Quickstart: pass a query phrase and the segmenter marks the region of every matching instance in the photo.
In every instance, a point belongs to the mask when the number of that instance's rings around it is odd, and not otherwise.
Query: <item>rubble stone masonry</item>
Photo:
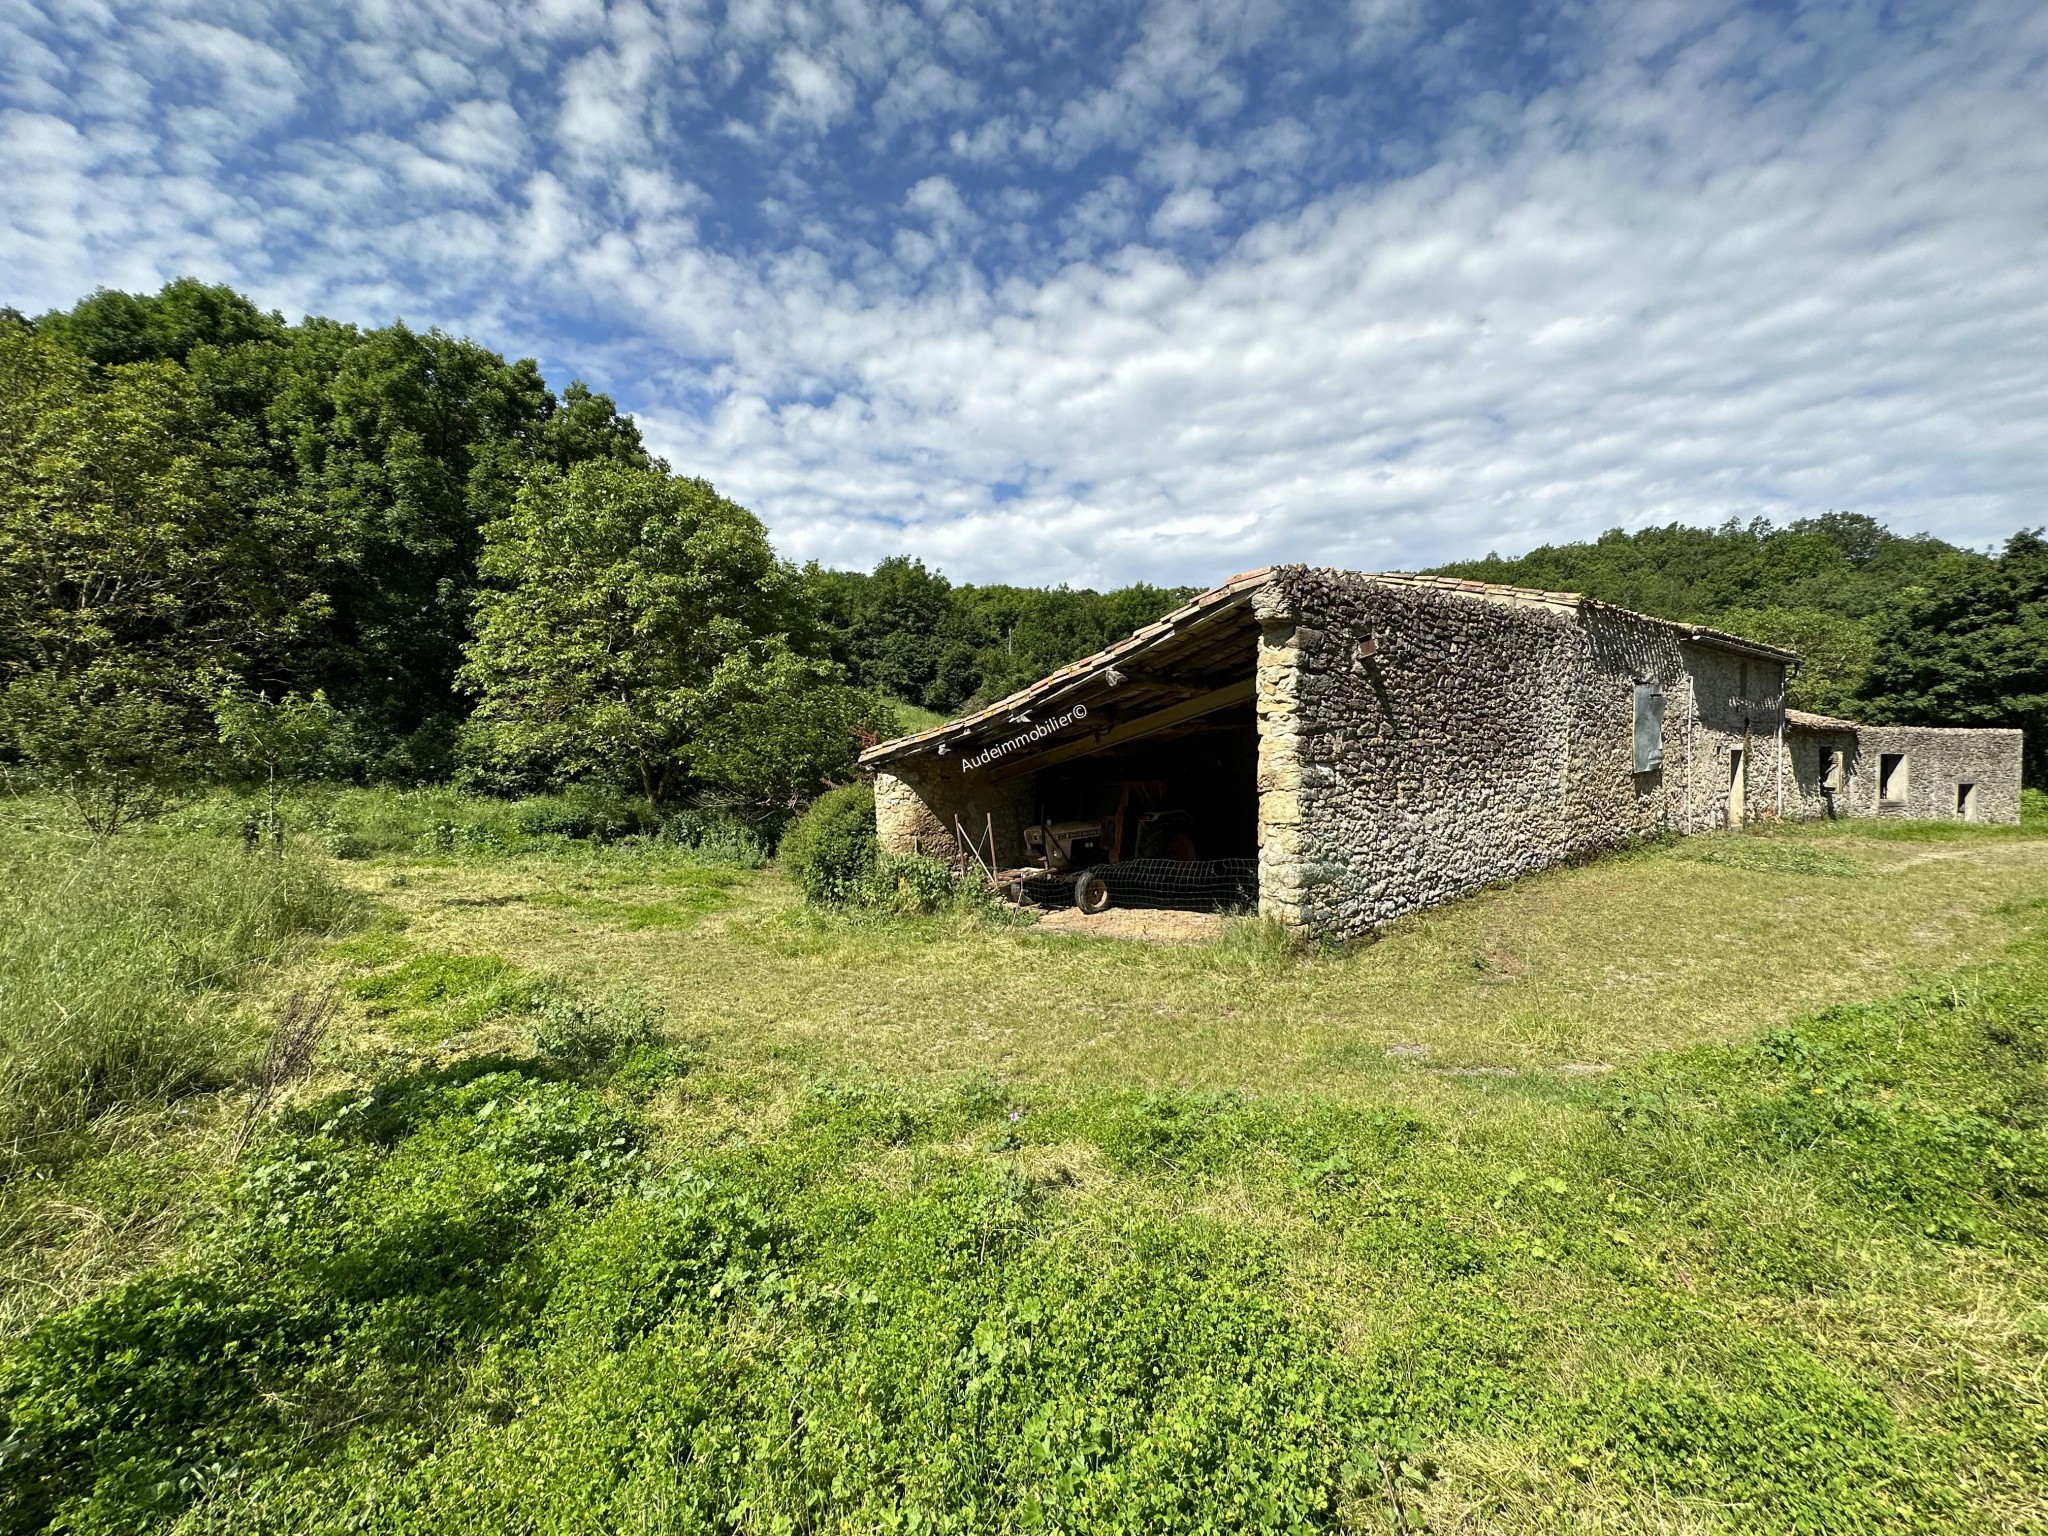
[[[1779,817],[1888,815],[2014,823],[2020,812],[2020,732],[1865,726],[1784,711],[1785,653],[1575,597],[1433,577],[1356,573],[1283,566],[1247,590],[1258,636],[1246,641],[1256,709],[1260,908],[1300,931],[1346,938],[1447,899],[1631,840]],[[960,757],[933,752],[893,757],[876,782],[878,829],[885,849],[956,856],[955,816],[977,840],[993,823],[999,864],[1019,864],[1034,795],[1026,757],[1009,773],[962,773]],[[1643,744],[1660,743],[1659,762],[1637,771],[1638,687],[1662,692],[1662,733],[1646,714]],[[1841,753],[1839,784],[1825,784],[1833,752]]]
[[[1459,589],[1454,583],[1283,567],[1257,596],[1261,910],[1294,928],[1336,937],[1355,935],[1411,911],[1586,853],[1665,830],[1692,831],[1727,824],[1736,766],[1741,763],[1748,816],[1774,814],[1789,786],[1775,700],[1783,694],[1784,664],[1687,639],[1680,627],[1554,595]],[[1655,682],[1666,696],[1661,766],[1634,772],[1636,683]]]
[[[878,841],[885,852],[920,853],[951,862],[963,853],[955,832],[956,817],[970,840],[983,842],[992,826],[998,867],[1023,864],[1025,852],[1021,834],[1031,815],[1032,785],[1029,778],[1003,782],[986,773],[963,773],[957,754],[921,756],[898,762],[876,776],[875,787]]]
[[[1810,817],[1882,816],[1929,820],[1965,820],[2014,825],[2020,820],[2023,738],[2021,730],[1859,725],[1794,714],[1790,740],[1796,804],[1787,814]],[[1887,757],[1896,757],[1889,785],[1883,783]],[[1831,786],[1830,771],[1840,769]]]

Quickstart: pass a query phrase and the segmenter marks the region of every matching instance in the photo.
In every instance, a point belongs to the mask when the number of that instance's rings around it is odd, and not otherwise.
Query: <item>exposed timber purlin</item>
[[[1255,679],[1248,678],[1160,710],[1132,717],[1076,739],[1065,740],[1032,756],[1019,758],[991,774],[999,782],[1037,771],[1086,755],[1135,742],[1205,716],[1252,701],[1255,694]]]
[[[1101,651],[1061,669],[968,717],[866,749],[858,759],[863,766],[875,767],[903,757],[956,750],[986,730],[993,737],[1016,723],[1018,714],[1048,709],[1091,684],[1108,690],[1104,674],[1137,654],[1172,649],[1176,641],[1199,635],[1206,642],[1208,626],[1248,605],[1252,594],[1272,578],[1270,567],[1235,577]]]

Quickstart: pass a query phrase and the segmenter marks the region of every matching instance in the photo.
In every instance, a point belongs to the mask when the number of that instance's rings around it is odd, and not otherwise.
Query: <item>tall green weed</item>
[[[236,992],[259,970],[286,957],[304,936],[332,930],[348,918],[353,902],[319,866],[295,857],[252,856],[213,840],[133,837],[98,844],[10,830],[0,833],[0,1143],[18,1157],[121,1106],[152,1104],[230,1080],[246,1062],[253,1042],[235,1020]]]
[[[283,819],[288,830],[315,842],[335,858],[352,859],[409,856],[480,858],[554,852],[577,848],[639,847],[694,853],[706,862],[760,868],[768,859],[763,837],[741,819],[721,810],[664,809],[638,798],[582,789],[516,799],[502,799],[446,787],[411,789],[314,784],[297,788],[286,797]],[[221,790],[173,814],[170,825],[232,838],[263,808],[255,797]]]

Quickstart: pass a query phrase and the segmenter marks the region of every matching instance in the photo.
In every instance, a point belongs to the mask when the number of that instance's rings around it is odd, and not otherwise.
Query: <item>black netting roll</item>
[[[1033,904],[1054,907],[1073,904],[1077,883],[1084,874],[1098,876],[1107,883],[1111,906],[1208,911],[1256,907],[1258,891],[1256,859],[1240,858],[1184,862],[1161,859],[1141,859],[1062,872],[1034,873],[1020,881],[1020,898]]]

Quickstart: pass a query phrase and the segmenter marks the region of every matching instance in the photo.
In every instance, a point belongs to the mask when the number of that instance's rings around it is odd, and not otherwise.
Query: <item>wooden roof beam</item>
[[[1072,759],[1133,742],[1217,711],[1252,701],[1255,694],[1255,680],[1247,679],[1160,710],[1122,722],[1097,735],[1065,742],[1033,757],[1006,764],[991,776],[997,783],[1035,772]]]

